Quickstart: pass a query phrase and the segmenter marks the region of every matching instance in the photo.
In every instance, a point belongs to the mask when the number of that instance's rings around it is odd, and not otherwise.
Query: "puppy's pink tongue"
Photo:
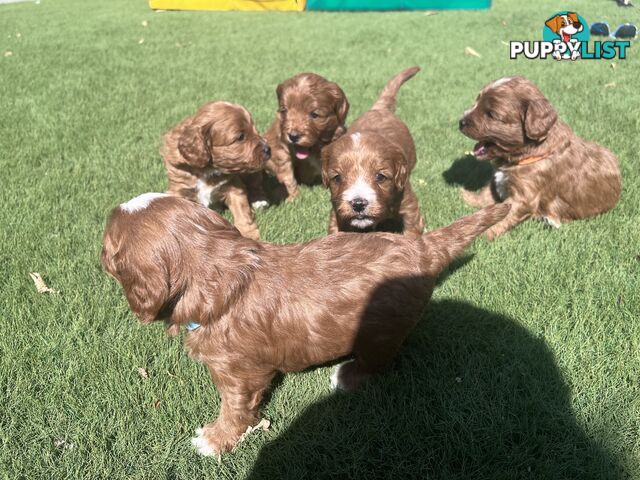
[[[486,146],[483,142],[478,142],[474,147],[473,153],[475,157],[483,155],[486,151]]]
[[[310,155],[310,151],[306,149],[297,148],[295,152],[296,159],[303,160],[307,159]]]

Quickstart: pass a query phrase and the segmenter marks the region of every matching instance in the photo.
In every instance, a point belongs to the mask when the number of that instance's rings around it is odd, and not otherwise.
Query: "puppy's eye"
[[[283,106],[280,106],[278,109],[278,113],[282,114],[286,114],[287,112],[287,108]]]
[[[495,115],[493,111],[488,110],[487,112],[486,110],[486,116],[491,119],[494,120],[496,119]]]
[[[320,117],[319,113],[318,113],[314,111],[312,112],[310,112],[309,115],[312,119],[315,119]]]
[[[342,176],[339,174],[335,174],[331,179],[334,183],[339,184],[342,182]]]
[[[387,178],[384,174],[380,173],[377,173],[375,176],[375,178],[376,182],[380,183],[384,182]]]
[[[235,142],[241,142],[245,140],[245,133],[240,133],[236,138]]]

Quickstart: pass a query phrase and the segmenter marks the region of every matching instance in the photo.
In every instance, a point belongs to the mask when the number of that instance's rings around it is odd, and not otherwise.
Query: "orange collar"
[[[512,166],[522,166],[532,164],[539,161],[549,158],[549,155],[540,155],[536,156],[526,157],[518,162],[511,165]]]

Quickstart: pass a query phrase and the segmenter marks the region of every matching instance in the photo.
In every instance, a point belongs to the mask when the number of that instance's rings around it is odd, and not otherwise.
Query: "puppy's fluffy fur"
[[[194,320],[202,326],[186,334],[185,341],[190,356],[206,364],[223,400],[219,417],[200,431],[194,441],[202,454],[216,454],[231,449],[248,426],[256,424],[259,401],[275,373],[297,371],[351,354],[355,358],[341,366],[333,377],[336,387],[352,390],[389,363],[420,316],[431,295],[437,275],[480,233],[505,216],[510,206],[496,205],[459,220],[448,227],[420,236],[404,236],[387,233],[358,234],[340,233],[301,244],[287,245],[262,244],[241,236],[235,228],[214,212],[181,199],[160,194],[146,194],[113,209],[103,239],[102,262],[105,269],[121,283],[131,309],[145,323],[163,319],[171,330]]]
[[[279,182],[285,186],[288,195],[287,200],[292,201],[298,194],[298,183],[313,185],[321,182],[321,172],[319,154],[322,148],[330,142],[344,133],[346,129],[344,125],[349,109],[349,103],[342,89],[335,83],[313,73],[301,73],[282,82],[277,88],[278,110],[276,118],[265,136],[272,150],[272,157],[266,167],[274,173]]]
[[[475,158],[489,160],[497,167],[493,180],[477,193],[463,191],[463,197],[471,206],[482,207],[497,202],[505,202],[512,205],[509,215],[485,233],[491,239],[506,232],[529,217],[539,218],[556,227],[571,220],[587,218],[607,211],[616,205],[621,191],[621,179],[617,159],[608,149],[577,137],[568,125],[560,120],[551,104],[531,81],[523,77],[507,77],[494,81],[483,89],[472,108],[466,111],[460,122],[460,129],[467,136],[478,141],[474,149]]]
[[[329,233],[340,231],[368,231],[376,229],[380,223],[386,220],[401,220],[405,232],[417,234],[423,233],[425,224],[419,209],[417,198],[411,187],[409,176],[416,163],[416,154],[414,142],[408,128],[395,114],[397,93],[402,84],[415,75],[421,69],[414,67],[400,73],[390,80],[371,109],[356,120],[349,128],[346,134],[322,150],[322,171],[324,184],[330,188],[333,208],[330,215]]]
[[[196,114],[187,118],[168,132],[164,137],[164,143],[161,150],[167,172],[169,183],[168,193],[183,197],[206,206],[216,207],[225,204],[234,216],[234,224],[243,235],[255,239],[259,239],[259,230],[254,221],[248,198],[248,191],[244,180],[249,173],[261,171],[270,157],[270,150],[265,140],[260,137],[248,111],[242,106],[225,102],[210,102],[201,107]]]

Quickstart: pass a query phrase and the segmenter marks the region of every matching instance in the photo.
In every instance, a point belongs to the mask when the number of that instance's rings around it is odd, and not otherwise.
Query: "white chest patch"
[[[508,197],[508,178],[506,174],[502,171],[498,170],[494,175],[494,179],[495,189],[497,193],[500,200],[503,201]]]
[[[376,193],[375,191],[366,180],[366,179],[361,176],[359,176],[353,185],[343,192],[342,197],[344,201],[349,202],[353,201],[357,198],[365,200],[369,203],[376,201]]]
[[[152,201],[158,198],[167,197],[169,194],[163,193],[148,192],[140,195],[132,199],[127,202],[120,205],[120,208],[124,211],[128,213],[133,213],[137,211],[141,210],[149,206]]]
[[[214,184],[213,185],[201,180],[197,180],[196,186],[198,198],[198,202],[205,207],[209,207],[211,203],[215,203],[220,200],[219,195],[220,190],[229,180],[222,180]]]

